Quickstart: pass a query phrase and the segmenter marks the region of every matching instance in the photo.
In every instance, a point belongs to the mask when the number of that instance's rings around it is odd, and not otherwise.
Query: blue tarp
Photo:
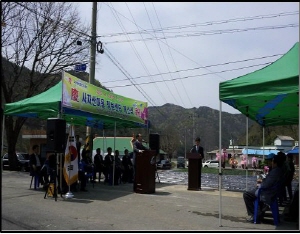
[[[248,149],[248,155],[269,155],[271,153],[277,154],[279,152],[278,150],[274,150],[264,149],[266,150],[258,149]],[[247,154],[247,150],[244,148],[242,151],[243,154]]]
[[[287,153],[295,154],[299,154],[299,147],[295,147],[295,148],[286,152]]]

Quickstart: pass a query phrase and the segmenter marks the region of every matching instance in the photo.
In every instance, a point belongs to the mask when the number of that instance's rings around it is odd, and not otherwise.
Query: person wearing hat
[[[202,165],[202,161],[204,157],[204,151],[203,147],[200,146],[200,137],[197,137],[195,140],[195,145],[191,148],[190,153],[196,153],[200,154],[201,160],[199,160],[199,171],[200,175],[199,182],[199,188],[201,191],[201,173]]]
[[[279,184],[279,185],[283,183],[282,178],[283,180],[283,172],[282,167],[283,163],[282,158],[272,153],[267,155],[265,159],[270,169],[265,179],[262,180],[260,187],[264,188],[261,192],[260,201],[261,201],[260,205],[260,209],[258,212],[258,223],[263,217],[263,215],[266,210],[271,202],[276,196],[280,189],[280,185],[278,190],[275,185]],[[254,223],[254,203],[256,199],[258,190],[256,188],[249,191],[245,191],[243,194],[243,198],[246,206],[247,212],[250,217],[246,220],[248,221]]]

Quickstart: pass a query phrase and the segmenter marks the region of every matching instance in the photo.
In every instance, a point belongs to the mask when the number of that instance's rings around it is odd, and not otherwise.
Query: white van
[[[215,160],[209,160],[205,161],[202,165],[202,167],[216,168],[219,167],[219,161]]]

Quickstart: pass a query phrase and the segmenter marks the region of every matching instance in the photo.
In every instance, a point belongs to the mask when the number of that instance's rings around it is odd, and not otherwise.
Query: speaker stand
[[[160,183],[160,180],[159,175],[157,169],[156,170],[156,174],[155,179],[158,178],[158,182]]]

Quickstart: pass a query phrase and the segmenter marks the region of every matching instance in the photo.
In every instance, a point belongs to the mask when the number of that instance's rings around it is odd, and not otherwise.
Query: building
[[[250,164],[251,166],[252,157],[257,157],[258,161],[263,161],[264,157],[265,156],[271,153],[275,153],[276,154],[280,151],[285,153],[292,149],[296,146],[298,146],[298,141],[296,141],[291,137],[289,136],[277,135],[275,139],[274,140],[274,145],[264,146],[249,146],[248,145],[247,150],[245,146],[237,146],[229,145],[228,149],[226,149],[227,153],[231,155],[237,155],[234,157],[238,160],[239,166],[241,162],[243,155],[247,154],[247,158],[248,168]],[[205,157],[206,160],[210,159],[212,160],[216,159],[216,153],[220,150],[218,149],[206,153],[208,154],[207,155],[206,159]],[[296,157],[294,161],[296,166],[297,164],[298,166],[299,161]]]

